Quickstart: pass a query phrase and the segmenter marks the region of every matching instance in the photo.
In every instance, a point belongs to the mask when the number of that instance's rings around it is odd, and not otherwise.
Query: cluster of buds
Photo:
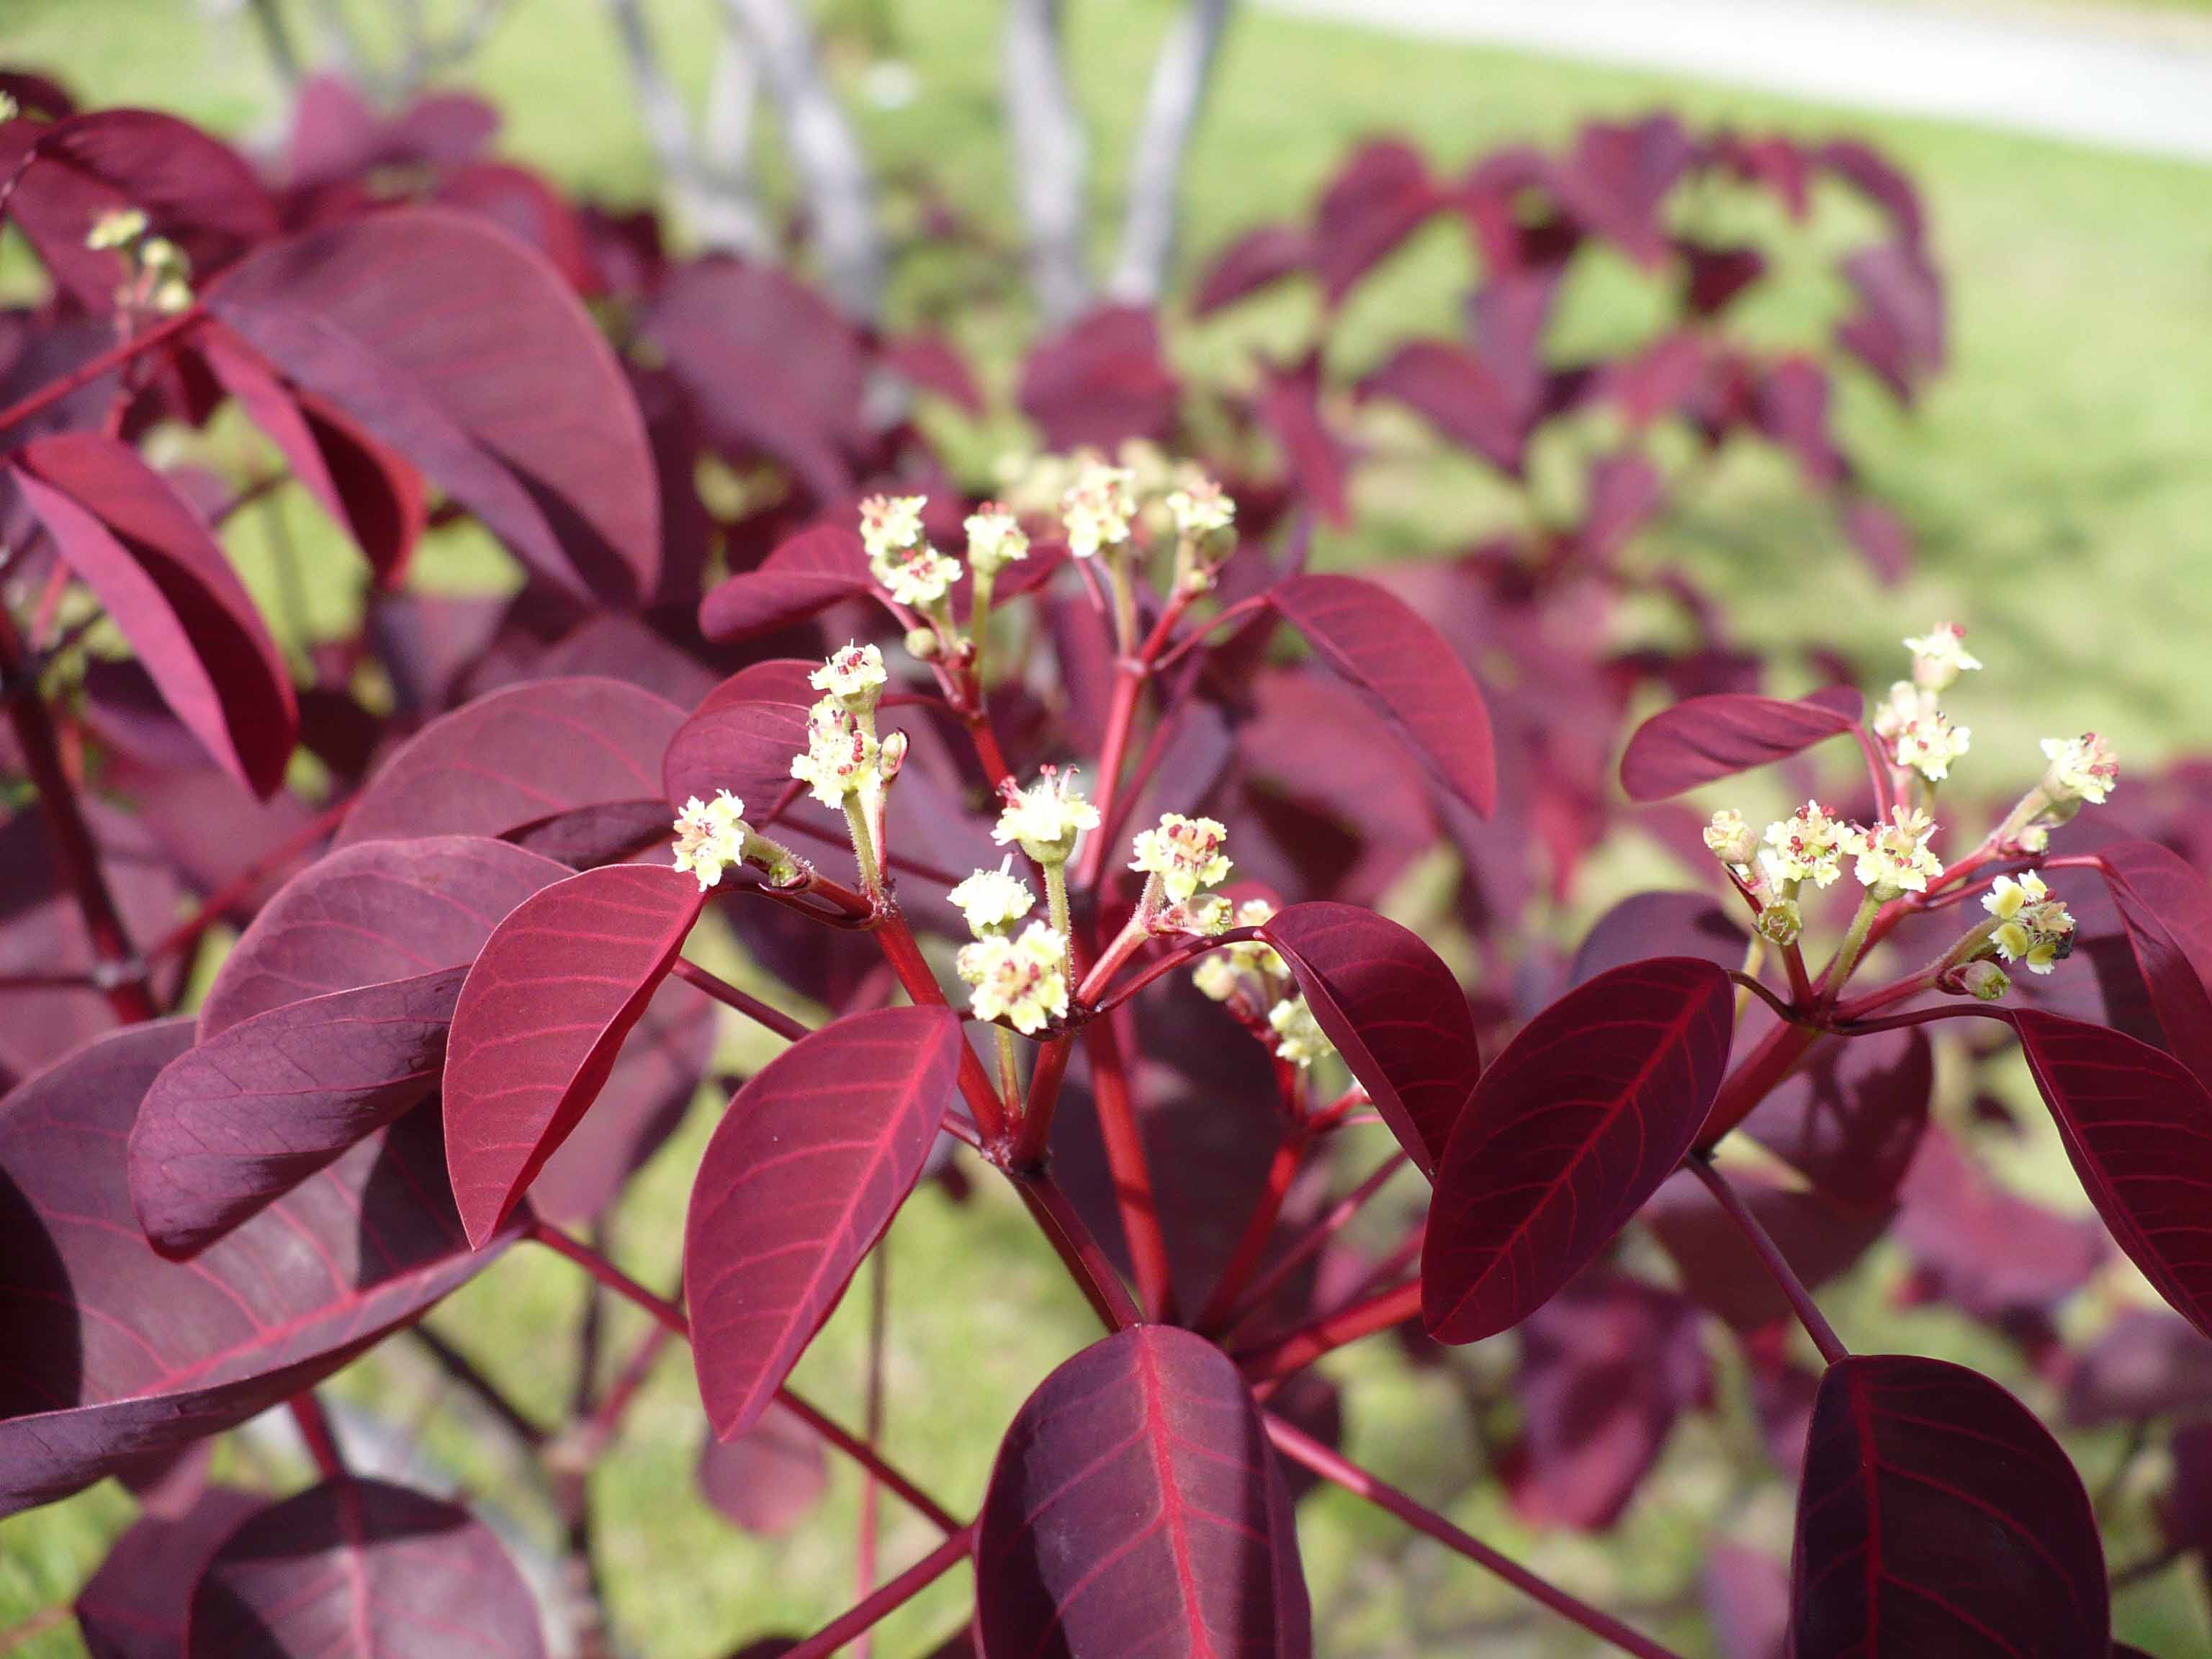
[[[1904,641],[1913,659],[1912,678],[1893,683],[1887,701],[1877,709],[1872,724],[1875,735],[1886,744],[1889,758],[1900,773],[1916,773],[1929,785],[1947,779],[1951,765],[1966,755],[1972,732],[1954,723],[1939,705],[1939,695],[1954,686],[1963,673],[1981,669],[1981,662],[1963,649],[1964,631],[1951,623],[1941,622],[1923,635]]]
[[[1232,866],[1224,852],[1226,832],[1224,826],[1212,818],[1164,813],[1155,828],[1139,832],[1134,838],[1130,870],[1147,875],[1146,902],[1139,908],[1156,913],[1162,905],[1188,906],[1200,889],[1216,886],[1227,878]]]
[[[941,624],[949,624],[949,596],[962,571],[958,562],[936,550],[927,541],[920,517],[927,498],[872,496],[861,502],[861,534],[872,576],[896,604],[924,614]]]
[[[808,748],[793,758],[790,775],[807,784],[813,797],[823,805],[842,811],[855,795],[872,809],[904,759],[905,735],[895,732],[878,741],[873,716],[888,675],[877,647],[848,645],[810,675],[810,684],[824,694],[808,712]]]
[[[1100,816],[1096,807],[1073,787],[1075,773],[1048,765],[1042,769],[1037,781],[1026,790],[1008,787],[1002,811],[993,830],[993,839],[1000,845],[1017,844],[1026,855],[1048,868],[1064,866],[1072,856],[1082,833],[1099,828]]]
[[[1138,506],[1133,469],[1109,465],[1094,454],[1079,455],[1077,477],[1063,495],[1060,505],[1063,524],[1070,552],[1077,558],[1090,559],[1127,544]]]
[[[965,917],[975,939],[957,952],[955,969],[970,989],[970,1005],[978,1019],[1004,1022],[1024,1035],[1033,1035],[1066,1013],[1068,1004],[1066,935],[1043,922],[1032,922],[1017,936],[1014,930],[1033,909],[1036,900],[1026,884],[1012,874],[1011,854],[997,870],[978,870],[950,890],[949,898]]]
[[[1206,997],[1220,1003],[1257,1036],[1263,1031],[1276,1057],[1305,1070],[1334,1051],[1280,955],[1262,940],[1238,940],[1225,945],[1201,958],[1193,970],[1193,983]],[[1249,899],[1237,905],[1230,919],[1238,927],[1258,927],[1274,916],[1276,906],[1263,899]]]
[[[2073,949],[2075,924],[2063,899],[2051,896],[2041,877],[2031,869],[2016,878],[2002,876],[1996,878],[1982,902],[1994,921],[1990,939],[1997,955],[2008,963],[2024,963],[2031,972],[2047,975]]]
[[[167,238],[150,234],[147,215],[137,208],[122,208],[104,212],[94,221],[84,241],[88,249],[117,252],[129,273],[117,291],[116,302],[121,309],[172,315],[189,309],[193,303],[189,259],[181,248]]]
[[[794,856],[783,846],[756,832],[744,817],[744,802],[722,789],[709,801],[691,796],[674,822],[674,869],[694,874],[702,892],[717,886],[726,869],[748,864],[763,870],[771,883],[781,885],[796,882],[803,873]]]

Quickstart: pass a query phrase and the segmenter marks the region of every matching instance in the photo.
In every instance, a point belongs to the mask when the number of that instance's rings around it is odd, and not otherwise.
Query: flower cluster
[[[694,873],[702,891],[718,885],[725,869],[744,861],[751,830],[744,817],[744,802],[723,789],[709,802],[692,795],[675,821],[674,869]]]
[[[1903,641],[1913,656],[1912,678],[1894,683],[1886,702],[1878,708],[1872,724],[1875,734],[1886,744],[1892,761],[1899,769],[1917,772],[1930,784],[1946,779],[1952,764],[1967,754],[1971,730],[1955,724],[1940,707],[1937,695],[1955,684],[1962,673],[1979,669],[1982,664],[1963,648],[1964,631],[1948,622],[1939,622],[1925,635]]]
[[[1256,1030],[1262,1020],[1273,1038],[1273,1049],[1277,1057],[1306,1069],[1334,1050],[1280,955],[1262,940],[1238,940],[1224,945],[1202,957],[1193,969],[1193,983],[1207,998],[1227,1005],[1234,1014]],[[1275,915],[1277,907],[1264,899],[1249,899],[1236,906],[1231,920],[1237,927],[1258,927]]]
[[[1066,968],[1068,942],[1066,935],[1042,922],[1032,922],[1018,937],[1005,933],[989,933],[958,951],[955,969],[970,988],[970,1005],[977,1018],[988,1022],[1003,1019],[1020,1034],[1033,1035],[1067,1012],[1068,988]]]
[[[1176,905],[1187,904],[1200,888],[1216,886],[1229,875],[1232,865],[1224,852],[1226,828],[1215,819],[1164,814],[1156,828],[1138,833],[1133,844],[1134,858],[1129,868],[1155,878],[1168,902]]]
[[[121,257],[130,274],[115,295],[118,305],[126,308],[142,307],[168,315],[184,312],[192,305],[190,260],[181,248],[167,238],[151,234],[147,214],[136,207],[106,210],[95,219],[84,239],[88,250],[114,252]]]
[[[1100,827],[1099,811],[1073,786],[1074,772],[1048,766],[1042,769],[1038,781],[1026,790],[1010,789],[992,836],[1000,846],[1016,842],[1028,856],[1043,865],[1064,865],[1073,854],[1080,834]]]
[[[2031,869],[2015,878],[1999,875],[1983,900],[1984,908],[1996,921],[1990,941],[2006,963],[2025,963],[2031,972],[2046,975],[2072,951],[2075,924],[2063,901],[2051,896],[2041,877]]]
[[[1104,549],[1127,542],[1136,507],[1135,474],[1132,468],[1111,465],[1096,456],[1081,457],[1075,482],[1066,492],[1061,503],[1064,526],[1070,552],[1078,558],[1094,558]]]
[[[979,937],[1004,933],[1028,915],[1036,902],[1027,884],[1012,874],[1010,854],[997,870],[978,870],[950,890],[948,901],[962,912],[969,929]]]
[[[842,811],[848,798],[879,783],[879,746],[866,721],[833,694],[820,700],[808,711],[808,748],[793,758],[790,775],[808,785],[813,798],[825,806]]]
[[[978,579],[991,579],[1006,564],[1026,560],[1030,549],[1029,539],[1013,513],[1000,503],[988,502],[965,520],[968,564]]]
[[[1931,880],[1941,879],[1944,867],[1928,846],[1936,825],[1926,812],[1900,805],[1893,808],[1889,819],[1870,827],[1848,826],[1844,846],[1855,857],[1854,874],[1878,898],[1889,898],[1905,891],[1926,892]]]
[[[1850,848],[1854,826],[1833,815],[1818,801],[1810,799],[1788,819],[1771,823],[1764,833],[1764,847],[1758,856],[1765,878],[1778,887],[1791,887],[1808,880],[1823,890],[1841,878],[1843,856]]]
[[[849,643],[846,648],[833,654],[809,676],[809,684],[857,716],[872,713],[889,678],[879,649],[873,645],[859,646]]]
[[[863,501],[860,507],[862,538],[872,574],[897,604],[926,611],[941,605],[961,574],[959,562],[938,552],[927,541],[920,517],[927,498],[874,496]]]
[[[2057,804],[2087,802],[2101,805],[2118,782],[2118,761],[2108,744],[2094,731],[2071,739],[2045,738],[2039,746],[2049,763],[2043,786]]]

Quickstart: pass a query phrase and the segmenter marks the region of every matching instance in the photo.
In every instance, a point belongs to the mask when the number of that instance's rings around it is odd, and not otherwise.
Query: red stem
[[[673,975],[793,1042],[810,1034],[809,1027],[685,958],[678,957],[672,969]]]
[[[1279,1143],[1266,1176],[1262,1192],[1211,1296],[1194,1320],[1193,1328],[1201,1333],[1217,1331],[1258,1268],[1271,1240],[1286,1195],[1303,1164],[1310,1143],[1310,1131],[1303,1125],[1293,1127]]]
[[[956,1530],[927,1556],[890,1581],[807,1639],[787,1650],[785,1659],[824,1659],[909,1601],[971,1553],[974,1540],[972,1526]]]
[[[946,997],[902,915],[894,908],[883,912],[873,932],[883,952],[915,1004],[948,1006]],[[1004,1110],[995,1089],[973,1049],[963,1040],[959,1061],[959,1084],[987,1150],[998,1146],[1005,1136]]]
[[[1118,1014],[1094,1021],[1085,1028],[1084,1036],[1097,1119],[1139,1296],[1148,1321],[1174,1323],[1174,1296],[1164,1231],[1159,1219],[1140,1130],[1136,1120],[1117,1025]]]
[[[1291,1274],[1317,1253],[1411,1161],[1401,1151],[1393,1153],[1378,1168],[1308,1230],[1267,1271],[1253,1280],[1243,1296],[1244,1307],[1224,1334],[1230,1337],[1264,1308],[1268,1298]]]
[[[1071,1035],[1049,1039],[1039,1050],[1008,1164],[1015,1171],[1042,1168],[1048,1156],[1051,1126],[1075,1040]]]
[[[586,1430],[599,1444],[611,1439],[619,1429],[624,1416],[673,1335],[666,1326],[657,1322],[649,1328],[592,1411]]]
[[[351,806],[350,797],[333,803],[301,826],[275,848],[210,893],[191,915],[146,951],[148,962],[159,962],[188,949],[212,926],[271,873],[304,854],[334,831]]]
[[[292,1396],[287,1403],[308,1451],[324,1480],[343,1480],[348,1474],[327,1416],[311,1389]]]
[[[1825,1363],[1832,1365],[1850,1356],[1848,1351],[1774,1241],[1734,1188],[1707,1156],[1694,1153],[1686,1162],[1758,1253],[1763,1266],[1791,1304],[1792,1310],[1820,1352]]]
[[[1117,1331],[1142,1322],[1142,1316],[1121,1279],[1055,1181],[1048,1173],[1012,1174],[1018,1194],[1108,1330]]]
[[[1419,1532],[1481,1566],[1534,1600],[1595,1636],[1641,1659],[1682,1659],[1680,1656],[1635,1631],[1612,1616],[1570,1595],[1477,1540],[1408,1496],[1270,1413],[1266,1419],[1267,1431],[1278,1449],[1323,1479],[1393,1514]]]
[[[1103,827],[1113,819],[1119,780],[1147,668],[1142,662],[1126,659],[1118,663],[1107,717],[1100,759],[1098,793],[1095,803]],[[1074,868],[1069,872],[1073,886],[1088,890],[1097,885],[1107,848],[1107,839],[1103,832],[1091,836],[1079,853]]]
[[[0,414],[0,430],[12,426],[204,320],[205,313],[199,307],[168,317],[157,326],[124,342],[41,386]]]
[[[870,1258],[871,1303],[866,1381],[863,1419],[863,1439],[872,1449],[880,1448],[884,1418],[884,1364],[888,1311],[888,1238],[878,1242]],[[859,1510],[856,1565],[857,1589],[864,1597],[869,1594],[877,1575],[878,1541],[880,1522],[880,1487],[872,1474],[864,1471]],[[870,1644],[865,1634],[855,1644],[857,1659],[869,1659]]]
[[[1375,1294],[1314,1322],[1261,1349],[1239,1358],[1249,1381],[1258,1382],[1286,1376],[1305,1368],[1330,1352],[1414,1317],[1420,1312],[1421,1295],[1418,1281]]]
[[[1231,927],[1220,933],[1191,940],[1174,947],[1150,963],[1129,980],[1112,990],[1097,1003],[1092,1012],[1103,1015],[1123,1006],[1162,976],[1214,949],[1261,937],[1257,927]]]

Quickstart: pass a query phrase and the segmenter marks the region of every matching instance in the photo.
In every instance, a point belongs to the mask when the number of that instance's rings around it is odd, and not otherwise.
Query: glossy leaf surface
[[[1620,780],[1631,799],[1641,802],[1662,799],[1723,777],[1788,757],[1829,738],[1850,731],[1859,720],[1863,704],[1857,692],[1842,687],[1796,702],[1745,694],[1726,693],[1687,699],[1650,718],[1632,735],[1620,761]]]
[[[732,574],[710,591],[700,603],[700,628],[710,639],[734,642],[804,620],[839,602],[864,597],[873,590],[867,560],[859,536],[841,524],[820,526],[777,546],[757,568]]]
[[[2196,870],[2166,848],[2150,842],[2124,841],[2100,848],[2097,853],[2167,1047],[2208,1090],[2212,1090],[2212,994],[2203,975],[2212,969],[2212,893]]]

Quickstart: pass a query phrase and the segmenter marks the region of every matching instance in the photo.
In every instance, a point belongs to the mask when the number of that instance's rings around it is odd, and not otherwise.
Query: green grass
[[[1824,642],[1875,652],[1941,614],[1967,623],[1990,671],[1959,699],[1990,775],[2032,770],[2034,736],[2099,725],[2134,757],[2212,745],[2212,691],[2197,643],[2212,628],[2212,172],[1923,122],[1856,118],[1674,79],[1383,39],[1249,12],[1234,27],[1188,181],[1194,259],[1254,222],[1302,211],[1350,142],[1371,133],[1410,132],[1446,167],[1508,138],[1558,139],[1581,119],[1673,106],[1697,120],[1869,134],[1905,162],[1926,192],[1954,317],[1954,362],[1918,410],[1901,415],[1854,396],[1845,415],[1875,489],[1902,507],[1923,544],[1922,568],[1900,591],[1881,591],[1771,467],[1734,467],[1642,556],[1678,559],[1729,598],[1747,642],[1789,653]],[[989,1186],[964,1210],[927,1193],[894,1231],[890,1447],[955,1504],[975,1501],[999,1430],[1036,1378],[1086,1338],[1086,1322],[1017,1210]],[[856,1481],[841,1470],[823,1527],[773,1546],[745,1540],[695,1500],[688,1474],[703,1426],[683,1358],[665,1361],[594,1491],[617,1624],[654,1659],[706,1659],[750,1629],[811,1626],[848,1599]],[[272,93],[243,24],[213,24],[189,0],[16,0],[0,21],[0,58],[58,70],[91,100],[170,106],[245,137],[266,138]],[[648,198],[653,173],[604,15],[593,0],[520,0],[471,75],[509,112],[506,149],[580,188],[625,201]],[[961,205],[1003,233],[1012,230],[997,101],[996,5],[971,0],[838,5],[847,87],[872,52],[910,61],[921,87],[912,106],[862,116],[878,155],[925,160]],[[1633,1603],[1669,1596],[1712,1525],[1771,1545],[1787,1528],[1769,1500],[1738,1507],[1720,1454],[1744,1455],[1741,1413],[1686,1427],[1628,1526],[1629,1549],[1528,1533],[1486,1496],[1463,1500],[1458,1517],[1586,1594]],[[1355,1504],[1328,1498],[1305,1507],[1301,1526],[1328,1653],[1444,1651],[1469,1622],[1519,1620],[1510,1598]],[[577,1287],[561,1263],[516,1256],[440,1310],[434,1322],[537,1410],[563,1398]],[[1479,1463],[1442,1382],[1370,1349],[1343,1358],[1353,1451],[1419,1492],[1445,1498]],[[1092,129],[1098,203],[1112,203],[1164,0],[1072,7],[1073,64]],[[112,1486],[0,1526],[0,1628],[72,1592],[129,1507]],[[1379,466],[1362,487],[1370,532],[1327,549],[1340,561],[1448,551],[1474,521],[1455,472]],[[1890,1307],[1899,1263],[1885,1251],[1839,1293],[1834,1312],[1855,1340],[1972,1358],[2050,1404],[2010,1357],[1946,1315]],[[1388,270],[1356,311],[1352,352],[1412,320],[1444,327],[1465,260],[1433,236]],[[624,1260],[658,1283],[673,1272],[673,1223],[714,1104],[707,1101],[624,1211]],[[2191,1589],[2172,1575],[2121,1599],[2122,1632],[2160,1653],[2201,1649],[2208,1632]],[[799,1376],[830,1409],[858,1417],[859,1306],[834,1319]],[[477,1440],[446,1431],[433,1446],[488,1501],[527,1509],[513,1467]],[[713,0],[655,0],[672,68],[696,88]],[[879,1654],[919,1652],[957,1615],[957,1575],[887,1630]],[[395,1356],[349,1373],[341,1391],[393,1415],[422,1380]],[[1484,1651],[1550,1655],[1587,1650],[1547,1623],[1503,1624]],[[2035,1142],[2014,1174],[2078,1206],[2047,1141]],[[1181,336],[1177,349],[1201,372],[1219,362],[1235,328]],[[1012,355],[1002,318],[969,339],[1003,380]],[[908,1559],[923,1539],[891,1505],[886,1559]],[[2094,1438],[2075,1447],[2093,1486],[2118,1449]],[[63,1632],[23,1649],[29,1659],[62,1659],[82,1650]],[[2144,1543],[2138,1502],[2114,1535],[2116,1556]],[[1249,326],[1296,328],[1295,301]],[[931,289],[917,279],[897,299],[909,311]],[[1693,1653],[1693,1629],[1665,1630]]]

